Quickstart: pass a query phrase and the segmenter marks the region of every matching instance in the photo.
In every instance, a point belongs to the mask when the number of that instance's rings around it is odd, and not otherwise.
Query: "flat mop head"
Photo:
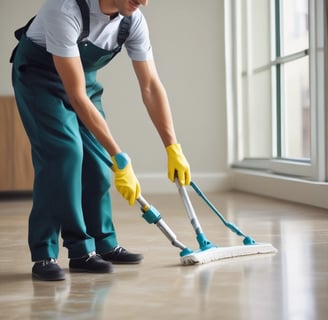
[[[264,243],[258,243],[250,245],[245,245],[226,247],[215,247],[205,250],[199,250],[183,256],[181,256],[181,263],[185,265],[203,264],[223,259],[252,255],[261,254],[276,253],[277,249],[270,244]]]

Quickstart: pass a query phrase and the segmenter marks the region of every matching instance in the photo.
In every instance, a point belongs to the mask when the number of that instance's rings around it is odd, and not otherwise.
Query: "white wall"
[[[173,113],[178,138],[191,165],[193,180],[197,181],[204,191],[228,188],[227,169],[227,150],[224,45],[224,0],[172,0],[158,1],[150,0],[148,8],[142,8],[148,22],[157,67],[162,80],[167,90]],[[166,155],[160,140],[147,115],[141,101],[138,86],[129,59],[124,51],[107,67],[99,73],[99,80],[104,84],[105,90],[103,101],[111,130],[124,151],[130,154],[136,172],[141,182],[144,192],[162,192],[174,190],[174,186],[166,180]],[[16,42],[13,36],[14,29],[25,23],[36,11],[44,0],[1,0],[0,5],[0,72],[1,76],[0,95],[13,93],[10,82],[10,65],[8,61],[10,53]]]

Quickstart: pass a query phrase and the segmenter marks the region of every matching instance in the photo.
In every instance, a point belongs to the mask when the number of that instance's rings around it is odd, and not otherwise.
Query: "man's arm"
[[[146,107],[150,117],[154,124],[162,140],[165,147],[177,143],[171,112],[166,92],[159,78],[155,65],[153,61],[133,61],[133,66],[138,79],[143,101]]]
[[[55,66],[62,80],[65,89],[73,108],[82,122],[94,135],[112,157],[113,164],[112,168],[115,173],[115,184],[116,188],[121,194],[128,201],[130,205],[133,205],[136,199],[140,197],[141,191],[140,185],[134,173],[129,157],[121,151],[111,134],[106,121],[93,104],[87,95],[85,87],[85,79],[80,57],[65,58],[53,56]]]
[[[120,152],[122,152],[112,136],[106,121],[93,104],[87,95],[85,85],[85,79],[80,57],[70,57],[72,58],[53,56],[54,63],[58,73],[60,76],[64,85],[65,90],[74,109],[82,123],[92,132],[97,139],[104,147],[110,155],[114,155]]]
[[[150,117],[158,132],[166,149],[168,160],[168,178],[174,183],[176,176],[182,185],[190,185],[190,169],[189,164],[184,155],[181,146],[177,142],[175,131],[168,99],[165,88],[163,86],[160,80],[153,61],[133,61],[133,66],[138,79],[143,101],[146,107]]]

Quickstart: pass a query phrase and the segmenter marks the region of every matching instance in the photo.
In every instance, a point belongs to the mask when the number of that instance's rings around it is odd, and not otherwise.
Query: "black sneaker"
[[[141,262],[144,258],[142,254],[129,252],[124,248],[120,246],[116,246],[113,250],[107,253],[101,255],[104,260],[112,262],[114,264],[137,264]]]
[[[113,268],[111,263],[108,261],[104,261],[101,256],[96,254],[95,252],[91,252],[87,256],[77,259],[70,259],[69,266],[70,272],[77,272],[98,273],[109,273],[113,272]]]
[[[46,281],[54,281],[65,280],[65,274],[64,272],[57,263],[57,260],[51,258],[49,259],[44,259],[46,260],[36,262],[32,268],[32,277],[35,279]]]

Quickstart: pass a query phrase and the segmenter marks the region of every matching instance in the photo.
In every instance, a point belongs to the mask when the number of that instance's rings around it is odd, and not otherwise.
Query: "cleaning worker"
[[[110,171],[114,172],[114,183],[119,192],[132,206],[141,193],[141,188],[133,170],[129,156],[123,152],[113,137],[106,121],[101,101],[103,88],[96,80],[97,70],[107,65],[116,54],[120,52],[123,42],[132,61],[146,109],[166,149],[168,165],[168,177],[173,183],[176,175],[182,185],[190,184],[190,168],[176,137],[169,104],[166,92],[158,76],[154,62],[147,24],[139,7],[148,5],[148,0],[46,0],[34,18],[24,27],[15,32],[19,42],[12,55],[12,80],[19,112],[31,144],[35,175],[33,191],[33,204],[29,219],[29,246],[33,263],[32,277],[44,281],[65,279],[65,274],[57,262],[59,251],[59,234],[63,240],[63,246],[68,249],[69,267],[70,272],[109,273],[113,271],[112,263],[139,263],[144,259],[142,254],[130,252],[118,244],[112,217],[112,210],[109,190],[111,178]],[[94,145],[113,161],[111,171],[94,151]],[[122,128],[130,135],[128,128]]]

